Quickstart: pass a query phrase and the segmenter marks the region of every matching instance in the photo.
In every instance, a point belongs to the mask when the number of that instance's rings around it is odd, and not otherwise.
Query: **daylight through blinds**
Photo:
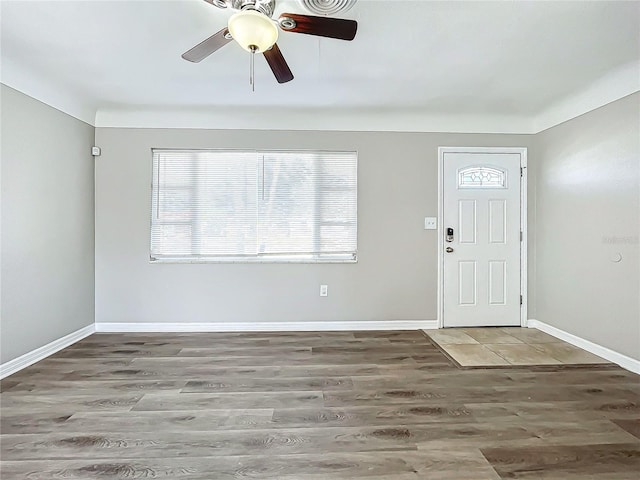
[[[355,261],[357,252],[357,154],[353,152],[298,151],[178,150],[155,150],[153,154],[151,245],[151,259],[158,261],[256,260],[291,261]]]

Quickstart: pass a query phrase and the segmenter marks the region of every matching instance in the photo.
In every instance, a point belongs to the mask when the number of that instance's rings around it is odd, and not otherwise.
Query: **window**
[[[506,171],[503,170],[496,167],[482,166],[475,166],[458,170],[458,188],[507,188],[506,181]]]
[[[188,261],[199,262],[214,261],[355,262],[357,253],[357,154],[352,152],[287,151],[187,150],[168,150],[153,149],[152,177],[151,261]]]

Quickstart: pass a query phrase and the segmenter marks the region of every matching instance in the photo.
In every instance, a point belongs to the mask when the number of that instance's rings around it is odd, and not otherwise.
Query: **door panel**
[[[521,274],[520,251],[520,153],[462,153],[444,152],[443,160],[443,235],[449,227],[454,229],[453,241],[444,243],[443,280],[443,310],[445,327],[462,326],[520,326],[520,278]]]
[[[506,219],[506,200],[489,200],[489,242],[493,244],[504,244],[506,241],[506,232],[507,228]]]
[[[476,265],[476,261],[459,261],[459,305],[476,305],[477,286]]]
[[[505,305],[506,301],[506,261],[489,261],[489,305]]]
[[[476,200],[459,200],[459,224],[458,229],[460,237],[460,243],[469,244],[475,244],[476,242],[477,225],[476,218]]]

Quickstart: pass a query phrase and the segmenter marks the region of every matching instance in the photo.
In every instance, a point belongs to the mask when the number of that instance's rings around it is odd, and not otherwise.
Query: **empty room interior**
[[[0,323],[0,477],[4,479],[87,479],[442,480],[638,480],[640,467],[640,1],[126,0],[1,0],[0,5],[1,216]]]

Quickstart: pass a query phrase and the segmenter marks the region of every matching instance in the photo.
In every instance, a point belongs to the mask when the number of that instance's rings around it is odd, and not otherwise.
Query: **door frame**
[[[527,147],[438,147],[438,215],[437,219],[438,231],[438,247],[437,318],[438,328],[444,328],[444,229],[443,225],[444,207],[443,197],[444,193],[444,153],[476,153],[519,154],[521,171],[520,210],[520,230],[522,234],[522,240],[520,244],[520,290],[522,297],[522,302],[520,310],[520,327],[527,327],[527,309],[528,301],[527,288],[528,284],[527,279],[528,272],[527,265],[527,178]]]

